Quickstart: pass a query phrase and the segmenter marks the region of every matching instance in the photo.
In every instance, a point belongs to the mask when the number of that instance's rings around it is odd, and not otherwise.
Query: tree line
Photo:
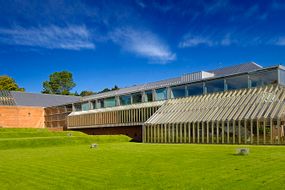
[[[110,91],[117,90],[120,88],[116,85],[112,88],[105,88],[102,90],[98,92],[96,92],[88,90],[84,90],[79,93],[78,92],[72,93],[71,91],[76,85],[76,83],[74,82],[72,73],[68,71],[63,71],[59,72],[55,72],[48,76],[50,78],[42,83],[43,89],[40,93],[49,94],[68,95],[83,96],[87,96],[91,95]],[[4,76],[0,76],[0,90],[16,91],[20,91],[24,92],[25,90],[24,88],[20,87],[14,79],[6,75],[2,75]]]

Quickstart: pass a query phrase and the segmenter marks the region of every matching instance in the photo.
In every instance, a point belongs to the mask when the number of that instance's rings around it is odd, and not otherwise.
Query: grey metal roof
[[[68,103],[80,101],[81,97],[75,96],[55,95],[49,94],[45,94],[29,93],[23,92],[11,91],[10,93],[14,99],[17,106],[30,106],[43,107],[47,107],[51,106],[68,104]]]
[[[17,105],[16,104],[15,99],[13,97],[10,92],[10,91],[9,91],[4,90],[0,91],[0,105],[9,106]]]
[[[218,69],[207,71],[213,73],[217,76],[221,76],[233,74],[238,73],[248,72],[251,71],[263,68],[263,67],[253,62],[248,62],[250,63],[247,63],[231,66]]]
[[[103,93],[93,95],[84,97],[81,99],[84,101],[92,100],[93,99],[97,99],[119,95],[132,93],[145,90],[148,90],[160,88],[171,86],[188,83],[194,81],[191,81],[183,80],[185,75],[182,75],[182,76],[159,81],[155,82],[152,82],[140,85],[133,86]],[[260,69],[262,68],[261,66],[253,62],[247,62],[249,63],[245,63],[228,67],[221,68],[216,70],[206,71],[209,73],[214,73],[214,77],[216,77],[234,74],[248,72]]]

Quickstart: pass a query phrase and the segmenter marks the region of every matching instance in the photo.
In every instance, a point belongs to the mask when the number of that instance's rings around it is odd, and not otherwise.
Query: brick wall
[[[34,107],[14,106],[0,106],[0,127],[9,128],[43,128],[44,126],[44,109],[40,107]]]

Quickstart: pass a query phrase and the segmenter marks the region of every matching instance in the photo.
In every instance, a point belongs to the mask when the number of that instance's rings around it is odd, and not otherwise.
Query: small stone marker
[[[94,143],[90,145],[90,148],[97,148],[98,146],[98,144]]]
[[[249,153],[249,148],[237,148],[236,151],[236,155],[248,155]]]
[[[72,136],[72,133],[67,133],[67,136],[70,136],[68,137]]]

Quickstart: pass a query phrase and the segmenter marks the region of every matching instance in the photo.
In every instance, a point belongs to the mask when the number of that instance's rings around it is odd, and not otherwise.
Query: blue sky
[[[49,74],[56,71],[68,70],[72,72],[77,85],[72,91],[92,90],[97,91],[116,85],[123,87],[164,79],[199,70],[206,70],[251,61],[266,66],[280,64],[285,64],[285,0],[261,0],[257,1],[225,0],[180,0],[150,1],[142,0],[122,1],[44,0],[0,0],[0,75],[8,75],[16,79],[19,85],[30,92],[40,92],[42,88],[42,82],[48,79]]]

